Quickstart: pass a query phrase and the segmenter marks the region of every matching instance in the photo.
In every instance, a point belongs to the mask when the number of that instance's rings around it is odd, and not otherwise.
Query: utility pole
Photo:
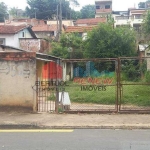
[[[62,0],[59,0],[60,9],[59,14],[59,37],[62,32]]]
[[[59,28],[58,23],[59,25],[58,21],[59,17],[58,18],[58,13],[59,5],[57,5],[57,18],[56,16],[57,22],[57,35],[59,31]]]

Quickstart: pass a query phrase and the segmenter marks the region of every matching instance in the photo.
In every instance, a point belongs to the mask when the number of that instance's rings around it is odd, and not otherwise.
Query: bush
[[[150,82],[150,71],[147,71],[145,74],[145,80],[146,82]]]

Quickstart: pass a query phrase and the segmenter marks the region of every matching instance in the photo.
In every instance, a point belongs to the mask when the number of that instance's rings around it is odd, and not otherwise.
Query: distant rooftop
[[[65,32],[69,33],[73,32],[71,33],[83,33],[89,31],[90,31],[96,26],[69,26],[67,27]]]
[[[107,22],[107,19],[105,18],[91,18],[87,19],[78,19],[76,22],[76,24],[84,24],[93,25],[97,25],[99,23],[103,23]]]
[[[112,0],[99,0],[95,1],[95,3],[102,2],[112,2]]]

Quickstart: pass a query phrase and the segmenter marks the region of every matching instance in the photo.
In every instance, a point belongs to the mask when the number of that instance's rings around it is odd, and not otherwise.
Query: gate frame
[[[138,109],[134,110],[134,109],[130,110],[126,109],[128,110],[123,110],[121,109],[122,103],[122,90],[123,86],[128,85],[132,85],[130,84],[123,84],[121,78],[121,60],[130,60],[128,59],[133,60],[146,60],[144,59],[149,58],[150,60],[150,57],[118,57],[118,85],[119,95],[118,93],[119,98],[118,109],[118,113],[136,113],[140,114],[141,112],[141,114],[146,113],[150,113],[150,110],[147,110],[141,109],[142,110]],[[149,84],[143,83],[144,84],[140,83],[142,84],[132,84],[135,85],[150,85],[150,82]]]
[[[86,111],[82,110],[84,111],[75,110],[77,111],[69,111],[67,110],[63,112],[68,113],[118,113],[118,105],[119,101],[118,96],[119,91],[118,87],[119,83],[118,73],[119,75],[118,68],[118,58],[92,58],[90,59],[63,59],[62,62],[66,62],[70,63],[77,62],[84,62],[91,61],[95,62],[100,61],[106,62],[110,61],[114,61],[115,65],[115,71],[117,80],[116,81],[116,85],[115,83],[116,90],[115,94],[116,98],[114,102],[114,105],[115,109],[111,111],[106,109],[107,110],[102,110],[102,111],[100,110],[96,111],[92,110]]]

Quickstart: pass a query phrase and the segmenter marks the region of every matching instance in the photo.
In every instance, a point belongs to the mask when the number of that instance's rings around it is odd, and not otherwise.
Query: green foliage
[[[83,57],[82,46],[82,37],[78,34],[71,33],[67,34],[62,34],[60,38],[60,41],[58,42],[53,42],[52,45],[52,52],[51,54],[58,57],[67,58],[81,58]]]
[[[143,28],[145,35],[149,35],[150,33],[150,11],[147,11],[147,13],[144,19]]]
[[[113,25],[109,23],[102,24],[102,23],[97,27],[96,27],[88,34],[88,38],[85,42],[84,44],[85,46],[85,57],[90,58],[110,58],[124,56],[135,56],[135,47],[136,49],[135,36],[134,31],[130,30],[129,28],[123,27],[117,28],[113,28]]]
[[[145,8],[145,2],[139,2],[138,4],[138,8]]]
[[[116,87],[114,86],[106,86],[106,91],[81,91],[81,85],[77,86],[78,85],[74,86],[74,85],[75,84],[70,82],[68,87],[66,87],[66,92],[68,92],[70,97],[71,103],[73,104],[74,102],[76,106],[79,104],[90,104],[91,107],[91,104],[99,104],[110,105],[114,105],[116,101]],[[132,86],[133,82],[128,82],[129,85],[125,85],[124,84],[122,93],[123,92],[122,96],[121,103],[128,106],[134,105],[135,106],[150,106],[150,86],[148,85],[133,85]]]
[[[146,71],[145,76],[145,80],[146,82],[150,83],[150,71]]]
[[[54,15],[55,17],[57,13],[57,5],[59,4],[59,0],[27,0],[27,2],[30,7],[26,7],[26,12],[30,18],[31,18],[35,17],[35,13],[37,18],[38,19],[52,19]],[[63,18],[67,18],[67,16],[71,16],[68,14],[70,14],[69,1],[62,0],[62,16]]]
[[[8,12],[6,4],[4,2],[0,2],[0,22],[4,22],[5,19],[8,19],[8,13],[7,10]]]
[[[83,9],[80,10],[81,14],[81,18],[85,19],[86,18],[94,18],[95,16],[95,5],[87,5],[81,8]]]
[[[14,17],[12,18],[16,18],[25,17],[25,11],[22,10],[17,8],[18,7],[12,7],[11,9],[10,7],[9,14],[12,16]]]
[[[125,60],[127,61],[123,61],[122,64],[122,80],[131,81],[139,81],[141,78],[141,73],[140,66],[137,60]]]
[[[80,19],[81,17],[81,13],[82,12],[78,11],[71,10],[70,14],[70,18],[74,20]]]
[[[55,101],[56,99],[56,97],[53,92],[47,99],[49,101]]]

